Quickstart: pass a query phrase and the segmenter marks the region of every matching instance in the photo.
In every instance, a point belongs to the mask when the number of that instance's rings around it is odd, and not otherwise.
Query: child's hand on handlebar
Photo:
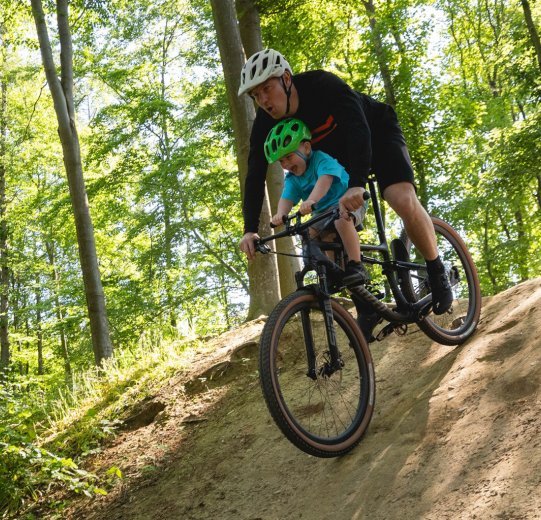
[[[279,226],[283,224],[284,223],[283,218],[286,215],[280,214],[275,214],[271,219],[271,223],[275,226]]]
[[[301,203],[299,210],[299,213],[302,215],[310,214],[312,211],[312,206],[316,203],[315,201],[311,199],[307,199]]]

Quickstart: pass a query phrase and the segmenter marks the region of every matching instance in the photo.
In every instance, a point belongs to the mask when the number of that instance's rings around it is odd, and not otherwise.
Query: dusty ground
[[[411,331],[405,338],[391,337],[372,346],[377,378],[376,412],[364,441],[347,456],[337,459],[318,459],[300,452],[281,435],[269,416],[260,391],[256,370],[257,341],[263,322],[252,322],[215,340],[219,348],[213,356],[202,356],[191,372],[177,376],[156,398],[167,406],[152,424],[121,435],[94,462],[94,469],[118,465],[125,475],[122,483],[106,497],[77,503],[65,516],[74,519],[241,519],[252,520],[297,519],[541,519],[541,341],[539,337],[541,318],[541,279],[520,285],[484,302],[481,324],[476,335],[465,344],[455,348],[436,345],[418,331]],[[208,377],[204,383],[196,376]]]

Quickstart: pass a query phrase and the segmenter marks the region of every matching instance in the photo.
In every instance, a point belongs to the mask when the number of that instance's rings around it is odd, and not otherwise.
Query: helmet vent
[[[271,130],[267,136],[264,148],[265,154],[268,162],[272,163],[285,157],[289,154],[296,151],[302,142],[310,141],[311,135],[309,128],[303,121],[295,118],[288,118],[277,123]]]
[[[240,83],[238,93],[239,96],[245,93],[248,93],[268,79],[274,77],[278,78],[282,76],[286,70],[292,73],[292,70],[285,58],[279,52],[272,49],[267,49],[256,53],[249,58],[243,66],[240,77]]]

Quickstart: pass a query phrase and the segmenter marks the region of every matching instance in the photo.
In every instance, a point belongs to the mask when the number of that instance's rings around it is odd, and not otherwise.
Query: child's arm
[[[312,191],[309,196],[301,205],[299,210],[302,215],[308,214],[312,212],[311,206],[316,203],[325,196],[331,186],[333,182],[334,176],[330,175],[321,175],[315,185]]]
[[[283,224],[282,216],[288,215],[294,205],[292,201],[288,199],[280,198],[277,209],[277,213],[272,217],[271,222],[276,226]]]

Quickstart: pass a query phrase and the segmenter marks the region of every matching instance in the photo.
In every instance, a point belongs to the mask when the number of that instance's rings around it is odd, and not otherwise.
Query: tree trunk
[[[250,56],[263,49],[259,12],[252,0],[236,0],[236,8],[241,39],[246,56]],[[285,237],[275,242],[275,248],[279,254],[277,258],[279,274],[281,297],[285,296],[296,290],[295,272],[301,269],[301,264],[298,258],[284,255],[292,255],[297,254],[292,237]],[[284,181],[284,172],[279,164],[275,163],[268,168],[266,177],[268,194],[270,202],[271,214],[275,213],[283,189]]]
[[[541,174],[537,174],[536,176],[537,182],[537,191],[535,192],[535,196],[537,203],[538,207],[538,211],[541,212]]]
[[[58,123],[58,130],[63,150],[64,164],[66,170],[76,229],[86,299],[88,310],[95,362],[99,367],[103,360],[112,356],[112,347],[105,305],[105,300],[98,265],[93,228],[83,176],[79,142],[76,128],[73,95],[72,44],[68,18],[68,0],[57,0],[57,18],[60,42],[61,80],[57,76],[41,0],[31,0],[33,17],[35,21],[45,73],[53,100]]]
[[[489,227],[490,217],[488,209],[485,209],[485,218],[483,224],[483,256],[486,260],[486,267],[487,273],[491,281],[492,287],[492,294],[496,294],[498,289],[497,282],[496,278],[493,271],[493,264],[492,257],[490,249],[489,240]]]
[[[521,0],[522,8],[523,6],[524,15],[526,23],[530,36],[531,41],[534,47],[540,72],[541,74],[541,40],[534,23],[529,2],[526,0]]]
[[[518,209],[515,213],[515,216],[517,224],[517,237],[519,261],[518,262],[518,270],[521,277],[520,283],[529,279],[529,255],[528,250],[529,246],[529,242],[524,221],[522,209]]]
[[[171,223],[171,202],[166,188],[161,194],[164,216],[164,231],[166,271],[164,280],[167,302],[167,310],[169,317],[169,322],[172,328],[176,330],[177,326],[177,310],[175,302],[173,282],[171,274],[173,267],[173,259],[174,255],[173,248],[174,233]],[[166,20],[162,41],[162,48],[160,68],[160,93],[163,106],[167,104],[166,91],[166,86],[167,66],[169,61],[169,57],[168,53],[170,45],[175,33],[176,24],[173,24],[173,29],[169,28],[169,19]],[[162,167],[165,166],[165,175],[167,179],[171,176],[176,177],[176,172],[171,172],[171,164],[172,148],[169,136],[167,114],[166,110],[161,109],[161,130],[160,148]]]
[[[43,337],[42,326],[41,303],[41,291],[40,278],[39,273],[36,277],[36,287],[35,291],[36,309],[36,320],[37,342],[38,375],[44,375],[43,350]]]
[[[7,242],[7,235],[8,233],[6,215],[6,150],[7,128],[7,83],[5,71],[1,70],[0,75],[0,368],[8,366],[10,361],[10,348],[8,332],[9,281],[10,277],[8,265]],[[5,64],[5,47],[3,39],[2,42],[2,64]],[[3,33],[2,26],[0,24],[0,38]]]
[[[384,85],[387,103],[394,107],[396,106],[396,98],[392,82],[390,70],[388,66],[388,61],[386,57],[386,53],[382,37],[377,23],[374,3],[373,0],[366,1],[364,0],[362,2],[369,20],[372,41],[377,61]]]
[[[244,186],[247,173],[247,161],[249,150],[249,141],[251,129],[255,115],[255,111],[252,103],[248,96],[237,97],[240,74],[244,61],[243,51],[234,7],[233,0],[211,0],[214,22],[224,75],[227,94],[232,120],[242,197],[251,195],[244,193]],[[276,259],[273,255],[257,255],[256,259],[248,263],[248,270],[250,290],[250,306],[247,319],[252,319],[262,314],[269,314],[280,298],[277,264]],[[267,196],[265,196],[263,207],[259,232],[264,236],[270,234],[270,210]]]
[[[66,379],[71,388],[72,382],[72,371],[67,338],[64,327],[64,318],[59,296],[60,281],[57,269],[56,269],[54,249],[52,241],[47,240],[45,244],[54,286],[54,294],[55,310],[60,329],[60,348],[62,357],[64,361],[64,366]]]
[[[173,233],[171,223],[171,211],[169,202],[166,194],[165,191],[161,194],[164,213],[164,241],[166,270],[164,279],[167,302],[167,307],[166,311],[169,317],[169,323],[173,330],[177,328],[176,308],[175,304],[173,284],[171,274],[173,266]]]

